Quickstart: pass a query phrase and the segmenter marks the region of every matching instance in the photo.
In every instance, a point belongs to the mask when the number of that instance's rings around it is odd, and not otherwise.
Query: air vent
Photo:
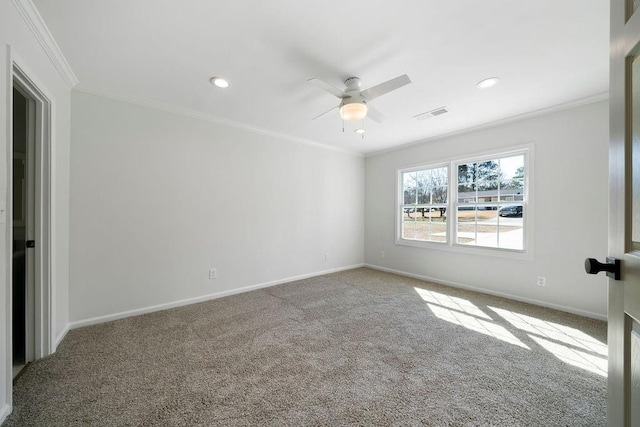
[[[439,116],[448,112],[447,108],[443,106],[427,112],[414,116],[417,120],[422,120],[431,118]]]

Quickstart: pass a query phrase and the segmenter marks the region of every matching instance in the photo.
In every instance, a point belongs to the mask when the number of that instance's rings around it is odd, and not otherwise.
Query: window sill
[[[495,248],[484,247],[465,245],[453,243],[433,242],[404,239],[396,239],[395,244],[399,246],[405,246],[424,249],[464,254],[468,254],[493,257],[515,259],[525,260],[529,261],[533,260],[533,252],[531,249],[519,250]]]

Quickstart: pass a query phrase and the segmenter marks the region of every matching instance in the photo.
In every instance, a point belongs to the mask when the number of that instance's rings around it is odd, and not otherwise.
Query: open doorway
[[[51,121],[52,107],[50,99],[41,89],[42,85],[38,84],[15,62],[13,57],[10,121],[11,128],[10,149],[11,164],[8,173],[10,195],[8,199],[10,206],[8,210],[10,221],[9,233],[12,246],[10,268],[10,297],[7,302],[9,314],[7,360],[12,367],[14,379],[29,362],[51,354],[54,350],[52,315],[53,311],[52,254],[52,230],[53,214],[51,162]]]
[[[13,87],[13,139],[12,162],[13,166],[12,205],[12,230],[13,234],[12,251],[12,354],[13,379],[17,376],[27,363],[34,359],[35,338],[34,285],[34,258],[32,249],[27,247],[27,242],[35,241],[34,232],[35,203],[34,176],[35,132],[33,114],[35,101],[22,92],[19,87]]]

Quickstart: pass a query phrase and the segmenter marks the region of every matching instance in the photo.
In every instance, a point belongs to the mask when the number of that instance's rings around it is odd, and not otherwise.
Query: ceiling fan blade
[[[361,92],[361,95],[368,101],[374,99],[387,93],[397,89],[410,83],[411,81],[408,76],[405,74],[392,79],[385,82],[372,87]]]
[[[367,117],[375,121],[376,122],[381,123],[385,120],[385,116],[378,110],[371,106],[371,105],[367,104]]]
[[[338,105],[325,112],[324,112],[317,116],[312,119],[312,121],[314,121],[326,115],[327,115],[335,110],[337,110],[339,107],[339,105]]]
[[[308,82],[315,86],[320,88],[341,99],[345,96],[344,92],[325,82],[316,78],[312,78],[308,80]]]

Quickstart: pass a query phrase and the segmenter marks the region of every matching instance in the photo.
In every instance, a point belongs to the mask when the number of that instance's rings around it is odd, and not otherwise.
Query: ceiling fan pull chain
[[[345,130],[345,121],[343,117],[342,124],[342,131],[344,134]]]
[[[362,130],[363,132],[361,134],[361,139],[364,139],[365,137],[365,121],[363,117],[362,122]]]

